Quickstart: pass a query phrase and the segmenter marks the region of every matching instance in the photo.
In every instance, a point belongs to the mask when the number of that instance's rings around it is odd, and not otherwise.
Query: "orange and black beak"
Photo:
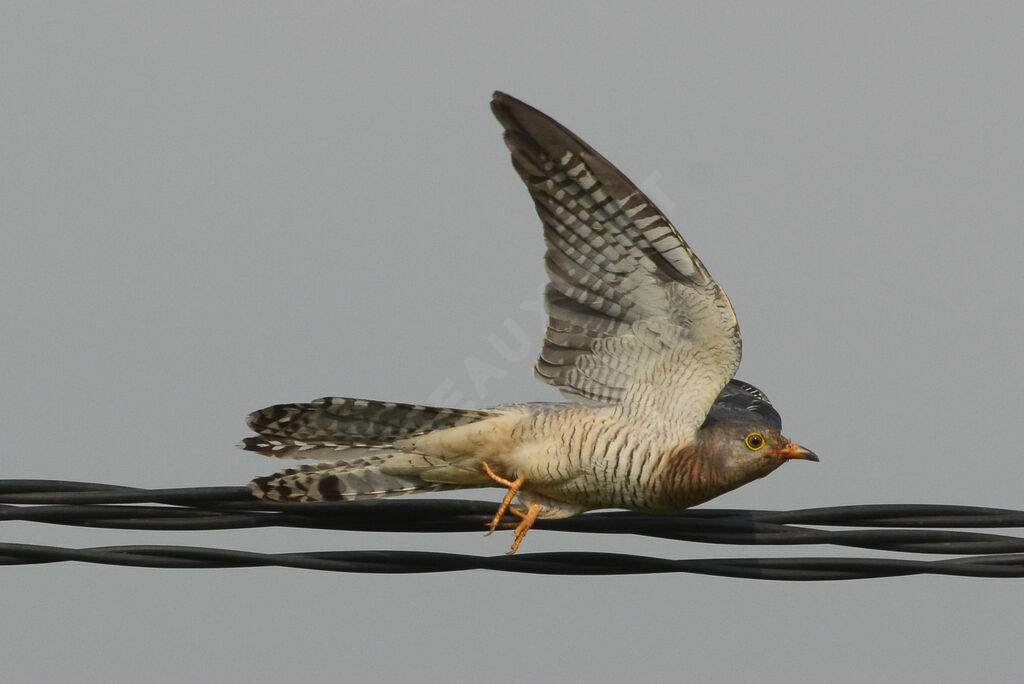
[[[812,451],[794,443],[787,443],[782,449],[772,449],[765,452],[768,455],[773,455],[785,459],[799,459],[819,462],[818,456]]]

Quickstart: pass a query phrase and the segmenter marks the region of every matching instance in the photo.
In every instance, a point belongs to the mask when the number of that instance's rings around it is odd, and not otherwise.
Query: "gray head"
[[[768,474],[788,460],[796,459],[818,461],[818,457],[811,451],[789,440],[773,427],[759,422],[714,422],[701,428],[696,444],[696,454],[707,461],[723,482],[731,483],[730,489]]]
[[[770,472],[789,459],[819,460],[814,453],[790,441],[781,434],[782,426],[781,416],[776,411],[765,393],[748,383],[733,379],[722,390],[712,407],[698,435],[698,440],[718,453],[722,472],[733,474],[761,472],[753,477],[760,477]]]
[[[666,489],[658,510],[676,510],[698,504],[770,473],[787,461],[793,459],[818,461],[818,457],[811,451],[793,442],[781,434],[781,419],[763,392],[748,384],[733,380],[720,394],[693,442],[680,448],[669,463],[667,482],[671,483]]]

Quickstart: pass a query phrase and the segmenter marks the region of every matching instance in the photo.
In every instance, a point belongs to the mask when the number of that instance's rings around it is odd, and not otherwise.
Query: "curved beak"
[[[794,443],[787,443],[784,448],[768,450],[764,453],[786,459],[799,459],[817,462],[819,461],[818,456],[812,451]]]

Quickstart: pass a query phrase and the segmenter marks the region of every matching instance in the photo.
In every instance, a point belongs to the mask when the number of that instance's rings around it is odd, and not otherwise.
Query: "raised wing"
[[[736,318],[728,298],[668,220],[635,185],[602,156],[552,118],[499,91],[492,99],[492,110],[505,129],[505,141],[512,154],[512,162],[534,200],[543,225],[547,247],[545,263],[550,282],[545,294],[549,319],[544,345],[534,370],[538,378],[559,388],[563,394],[586,405],[615,406],[625,416],[669,420],[683,432],[696,432],[718,394],[739,365],[741,344]]]

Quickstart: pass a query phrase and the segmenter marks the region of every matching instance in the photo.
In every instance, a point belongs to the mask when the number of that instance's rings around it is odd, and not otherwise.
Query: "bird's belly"
[[[608,481],[594,473],[587,473],[554,485],[547,484],[530,488],[550,499],[561,501],[589,510],[605,508],[618,508],[642,511],[649,510],[652,505],[651,498],[642,483],[630,481]]]
[[[618,448],[572,449],[565,445],[553,445],[525,460],[525,468],[518,469],[524,478],[524,490],[532,491],[554,501],[558,501],[587,510],[603,508],[621,508],[642,511],[651,509],[656,499],[656,478],[661,459],[641,442],[624,439]]]

